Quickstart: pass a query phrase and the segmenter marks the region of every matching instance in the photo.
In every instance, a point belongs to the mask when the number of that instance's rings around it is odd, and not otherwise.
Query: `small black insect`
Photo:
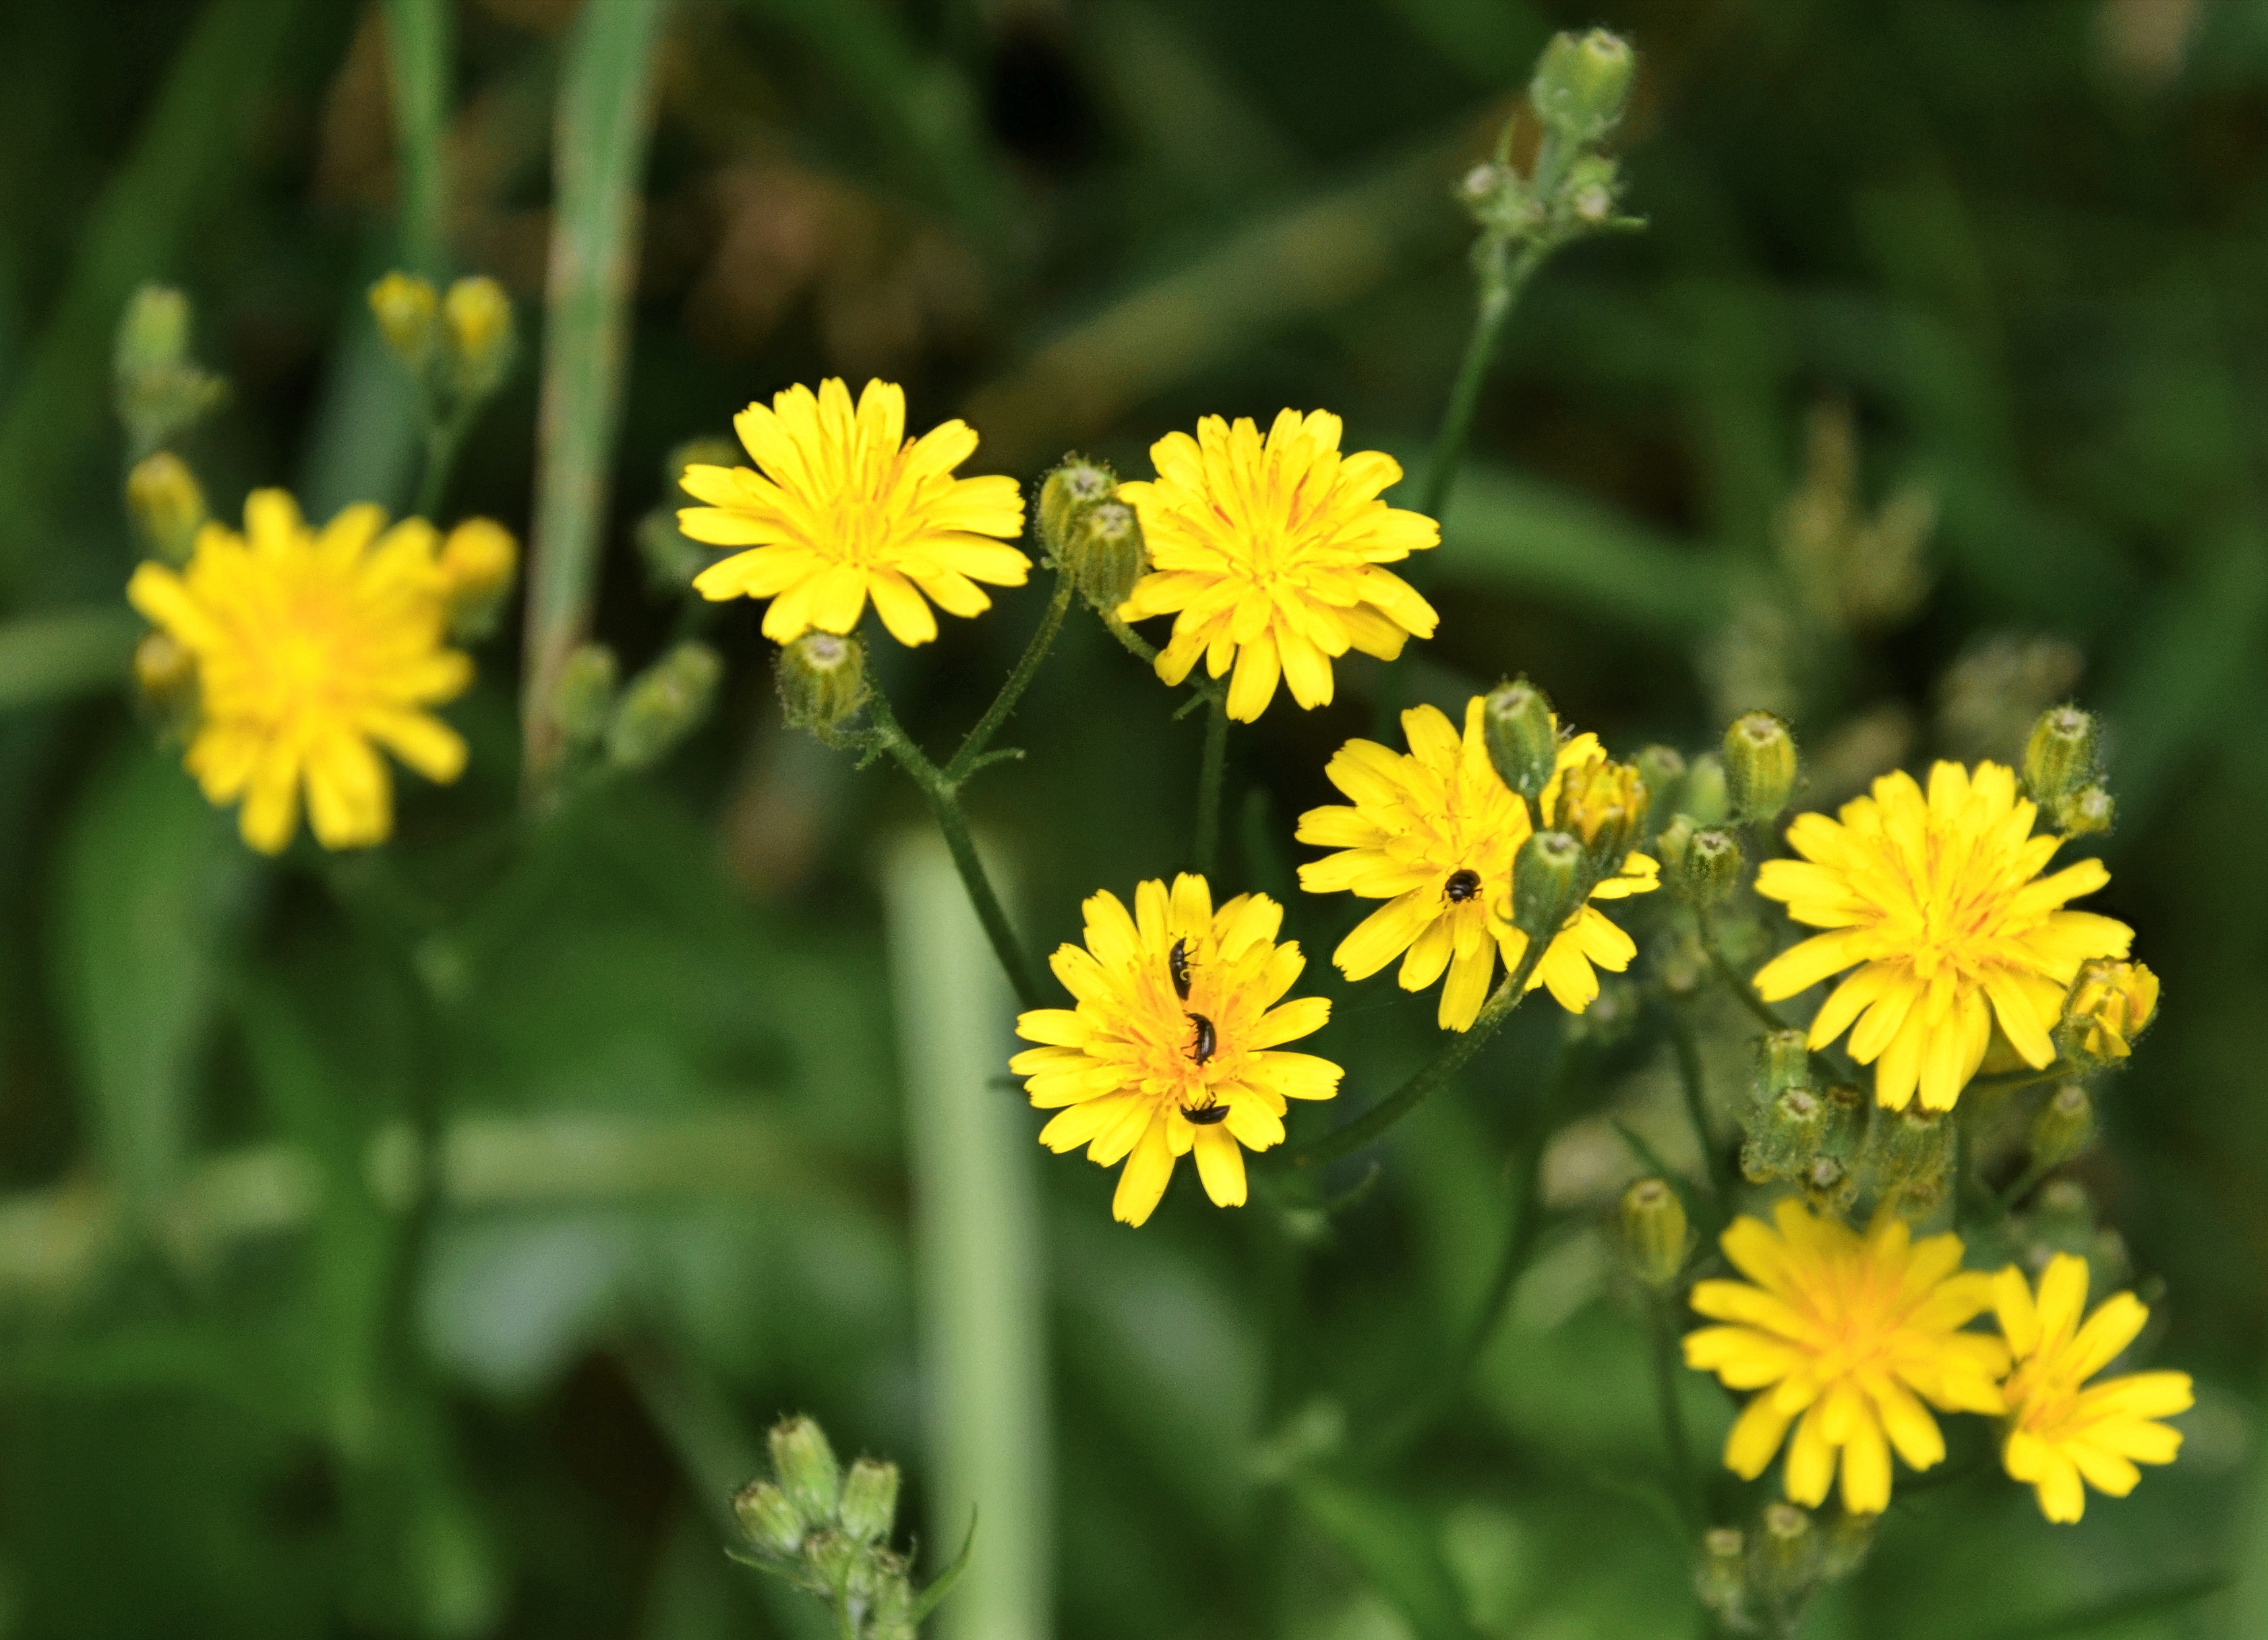
[[[1189,1056],[1196,1064],[1203,1065],[1214,1055],[1217,1046],[1216,1031],[1212,1022],[1205,1016],[1192,1013],[1186,1016],[1195,1025],[1195,1038],[1192,1051]]]
[[[1185,1002],[1190,991],[1192,964],[1187,950],[1187,940],[1181,937],[1174,942],[1167,958],[1169,973],[1178,997]]]
[[[1450,902],[1461,904],[1472,900],[1480,894],[1482,883],[1479,873],[1470,868],[1461,868],[1451,874],[1442,892]]]
[[[1200,1106],[1183,1106],[1181,1111],[1186,1120],[1193,1125],[1203,1126],[1215,1125],[1224,1120],[1229,1113],[1228,1108],[1209,1097],[1207,1103]]]

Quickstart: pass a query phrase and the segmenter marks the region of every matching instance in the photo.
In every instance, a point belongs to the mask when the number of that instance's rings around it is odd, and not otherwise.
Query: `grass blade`
[[[392,99],[401,158],[400,257],[406,269],[438,280],[446,271],[444,221],[447,191],[445,134],[450,103],[453,67],[453,16],[450,0],[386,0]]]

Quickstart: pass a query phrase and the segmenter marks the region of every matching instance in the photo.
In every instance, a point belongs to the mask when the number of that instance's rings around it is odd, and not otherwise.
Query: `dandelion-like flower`
[[[2096,960],[2083,965],[2066,1004],[2062,1029],[2080,1056],[2102,1063],[2131,1057],[2132,1041],[2152,1023],[2158,1004],[2160,982],[2145,964]]]
[[[1157,675],[1169,685],[1182,683],[1202,654],[1212,678],[1236,666],[1227,700],[1228,716],[1245,722],[1258,719],[1284,680],[1302,708],[1328,704],[1334,695],[1332,661],[1352,649],[1392,661],[1409,637],[1431,638],[1439,617],[1424,597],[1382,565],[1439,544],[1439,526],[1423,514],[1388,506],[1379,496],[1403,476],[1399,464],[1381,452],[1340,454],[1341,419],[1333,414],[1285,410],[1263,440],[1254,420],[1203,417],[1196,437],[1171,432],[1151,447],[1157,479],[1122,484],[1117,493],[1138,509],[1152,568],[1117,612],[1128,621],[1174,613],[1173,634],[1156,661]]]
[[[1813,1017],[1808,1039],[1816,1049],[1851,1028],[1849,1052],[1859,1064],[1876,1062],[1876,1097],[1884,1107],[1904,1108],[1918,1090],[1926,1109],[1950,1109],[1987,1053],[1994,1019],[2014,1052],[2036,1069],[2055,1059],[2051,1034],[2062,1016],[2066,992],[2085,960],[2127,954],[2132,930],[2110,918],[2063,907],[2109,882],[2107,868],[2090,858],[2044,878],[2039,875],[2063,839],[2053,834],[2032,835],[2036,806],[2018,797],[2013,772],[1989,761],[1971,771],[1941,761],[1931,770],[1927,794],[1903,771],[1882,777],[1832,819],[1816,813],[1799,816],[1786,835],[1802,860],[1766,861],[1758,873],[1756,892],[1786,902],[1794,921],[1829,930],[1780,953],[1753,980],[1764,1001],[1781,1001],[1858,964]]]
[[[2035,1292],[2013,1266],[1993,1277],[1992,1301],[2015,1367],[2001,1388],[2008,1408],[2003,1463],[2010,1477],[2033,1486],[2043,1514],[2053,1522],[2075,1522],[2082,1517],[2087,1485],[2110,1496],[2124,1497],[2139,1481],[2136,1463],[2170,1464],[2181,1445],[2181,1433],[2158,1420],[2188,1410],[2195,1399],[2188,1374],[2160,1370],[2084,1384],[2134,1341],[2147,1319],[2148,1311],[2130,1291],[2108,1298],[2080,1323],[2088,1291],[2089,1267],[2082,1258],[2059,1253],[2051,1260]]]
[[[1749,1281],[1711,1280],[1697,1283],[1690,1300],[1696,1311],[1725,1324],[1689,1333],[1683,1345],[1688,1366],[1715,1372],[1729,1389],[1756,1391],[1735,1422],[1723,1453],[1727,1467],[1747,1480],[1764,1473],[1794,1423],[1784,1477],[1786,1495],[1811,1508],[1824,1502],[1840,1464],[1843,1506],[1852,1514],[1879,1514],[1891,1498],[1891,1449],[1912,1469],[1923,1470],[1943,1459],[1944,1441],[1929,1408],[1999,1414],[2004,1405],[1996,1381],[2007,1370],[2008,1353],[1999,1339],[1960,1329],[1993,1304],[1992,1277],[1959,1270],[1963,1244],[1950,1233],[1912,1243],[1904,1220],[1884,1214],[1865,1237],[1790,1200],[1778,1205],[1776,1231],[1752,1217],[1739,1217],[1719,1239],[1727,1257]]]
[[[976,451],[978,436],[961,420],[949,420],[914,440],[906,440],[904,390],[897,385],[870,380],[854,407],[844,382],[828,378],[816,394],[800,384],[777,394],[770,408],[753,403],[735,420],[736,431],[760,470],[696,464],[685,468],[681,486],[705,506],[680,510],[679,528],[691,540],[746,549],[703,570],[692,585],[712,602],[741,596],[773,600],[762,625],[766,637],[785,645],[811,629],[844,635],[855,630],[870,595],[885,628],[908,646],[929,642],[939,631],[930,603],[956,616],[973,617],[990,606],[978,582],[1013,587],[1026,582],[1030,560],[1008,542],[1023,528],[1023,501],[1016,481],[1005,476],[955,477],[954,470]]]
[[[1300,816],[1298,840],[1343,851],[1300,867],[1301,888],[1314,894],[1340,891],[1389,901],[1348,934],[1332,958],[1350,980],[1365,979],[1400,955],[1402,988],[1419,991],[1447,974],[1436,1016],[1442,1029],[1469,1029],[1486,998],[1499,956],[1508,970],[1519,966],[1528,936],[1513,923],[1512,875],[1514,858],[1534,829],[1526,803],[1498,777],[1484,737],[1484,699],[1469,701],[1462,737],[1446,715],[1429,704],[1403,713],[1408,754],[1360,738],[1347,742],[1327,765],[1326,775],[1352,804],[1321,807]],[[1585,904],[1562,926],[1527,983],[1547,987],[1564,1008],[1580,1014],[1599,994],[1595,967],[1621,972],[1637,953],[1634,942],[1593,904]],[[1547,825],[1592,821],[1594,836],[1619,784],[1591,777],[1606,758],[1594,735],[1585,734],[1559,747],[1556,772],[1538,802]],[[1644,892],[1659,886],[1657,862],[1635,852],[1591,890],[1594,902]],[[1570,787],[1596,802],[1561,803]]]
[[[331,850],[376,844],[392,831],[392,777],[374,747],[382,745],[415,771],[441,783],[455,779],[467,757],[462,738],[426,709],[458,696],[474,676],[468,657],[443,645],[450,584],[438,562],[437,531],[414,517],[386,529],[384,511],[369,504],[347,507],[319,531],[309,528],[290,494],[261,489],[247,499],[244,535],[207,523],[182,573],[148,561],[136,567],[127,592],[131,603],[193,656],[199,698],[195,728],[184,763],[216,805],[242,800],[239,825],[246,843],[265,853],[280,853],[296,831],[302,794],[317,841]]]
[[[1170,890],[1155,879],[1138,885],[1133,915],[1107,890],[1085,902],[1085,947],[1060,946],[1050,963],[1077,1006],[1022,1013],[1016,1030],[1038,1045],[1011,1060],[1035,1107],[1058,1110],[1039,1137],[1058,1153],[1086,1144],[1089,1159],[1106,1167],[1125,1162],[1113,1203],[1114,1217],[1137,1227],[1146,1221],[1165,1191],[1178,1157],[1194,1151],[1200,1179],[1216,1205],[1241,1206],[1248,1192],[1241,1149],[1262,1150],[1282,1141],[1286,1100],[1334,1097],[1343,1071],[1325,1059],[1281,1047],[1322,1027],[1330,1015],[1327,998],[1283,1000],[1305,966],[1297,942],[1276,943],[1284,910],[1265,895],[1241,895],[1215,908],[1204,877],[1182,874]]]

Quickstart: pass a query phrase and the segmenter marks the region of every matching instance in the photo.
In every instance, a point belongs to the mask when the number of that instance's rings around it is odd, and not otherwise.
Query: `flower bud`
[[[2160,991],[2158,978],[2142,963],[2098,958],[2083,965],[2067,1002],[2060,1030],[2067,1053],[2082,1060],[2103,1065],[2130,1057],[2132,1043],[2154,1018]]]
[[[1684,1207],[1674,1190],[1659,1177],[1635,1181],[1621,1199],[1621,1221],[1624,1251],[1632,1273],[1641,1283],[1660,1292],[1673,1285],[1684,1263],[1690,1240],[1690,1230]]]
[[[653,767],[700,725],[709,712],[724,667],[720,656],[706,643],[690,640],[680,643],[629,684],[607,728],[606,756],[616,767],[633,770]]]
[[[1569,166],[1558,194],[1565,216],[1581,230],[1596,230],[1616,225],[1616,209],[1623,188],[1619,164],[1610,157],[1594,153],[1582,155]]]
[[[1727,794],[1734,815],[1742,822],[1769,822],[1785,809],[1794,793],[1798,769],[1797,753],[1793,735],[1784,720],[1767,712],[1750,712],[1735,720],[1725,735],[1722,753]]]
[[[1676,889],[1695,904],[1705,907],[1724,904],[1738,887],[1746,864],[1738,839],[1729,831],[1713,828],[1693,834],[1683,850],[1675,880]]]
[[[132,670],[136,687],[144,704],[159,718],[179,721],[190,716],[197,697],[197,671],[195,655],[166,632],[153,631],[142,637],[132,654]]]
[[[755,1481],[742,1489],[733,1498],[733,1508],[739,1524],[751,1541],[782,1556],[790,1558],[799,1553],[809,1531],[804,1518],[779,1486],[770,1481]]]
[[[845,1533],[823,1527],[815,1531],[806,1541],[802,1555],[818,1587],[832,1596],[836,1591],[846,1591],[861,1569],[861,1562],[868,1557],[865,1549]]]
[[[114,343],[114,366],[120,380],[174,367],[187,358],[193,310],[186,295],[177,289],[147,283],[136,290],[122,314]]]
[[[208,518],[205,498],[192,470],[171,452],[160,451],[136,463],[129,474],[126,487],[127,505],[137,530],[151,556],[177,567],[188,562],[196,536]]]
[[[1829,1153],[1815,1156],[1796,1178],[1813,1212],[1824,1215],[1845,1213],[1856,1201],[1858,1178],[1843,1160]]]
[[[129,435],[129,456],[136,461],[157,450],[217,407],[228,395],[225,380],[197,365],[188,351],[193,310],[185,294],[167,287],[147,284],[136,290],[125,308],[114,340],[114,406]]]
[[[1723,761],[1714,753],[1699,757],[1690,761],[1679,806],[1680,811],[1690,817],[1697,828],[1717,826],[1731,816],[1732,810]]]
[[[460,639],[481,639],[492,632],[517,573],[518,545],[512,535],[500,524],[486,518],[473,518],[459,523],[444,541],[438,562],[446,583],[451,633]]]
[[[1144,537],[1137,512],[1130,504],[1116,500],[1107,500],[1085,508],[1075,516],[1057,559],[1092,607],[1103,613],[1114,613],[1125,602],[1148,567]]]
[[[433,286],[425,278],[396,270],[387,273],[372,286],[367,297],[380,333],[391,351],[420,380],[433,347],[439,300]]]
[[[1641,750],[1632,760],[1650,794],[1651,810],[1657,826],[1668,820],[1679,807],[1678,799],[1687,772],[1686,758],[1673,747],[1655,743]]]
[[[2032,1164],[2043,1169],[2058,1166],[2082,1154],[2094,1141],[2096,1119],[2091,1099],[2083,1084],[2069,1082],[2058,1087],[2036,1112],[2030,1126],[2029,1141]]]
[[[1745,1535],[1736,1528],[1717,1527],[1704,1533],[1701,1556],[1696,1572],[1696,1592],[1702,1603],[1736,1632],[1745,1632],[1749,1625],[1747,1614],[1748,1592],[1744,1564],[1747,1544]]]
[[[1580,842],[1565,831],[1551,831],[1531,835],[1523,844],[1515,858],[1513,876],[1513,914],[1510,920],[1531,938],[1548,941],[1556,936],[1577,906],[1585,853]]]
[[[1763,1102],[1745,1124],[1747,1130],[1740,1157],[1743,1173],[1751,1182],[1763,1183],[1777,1178],[1800,1177],[1821,1152],[1830,1115],[1825,1100],[1805,1085],[1787,1086]]]
[[[1693,822],[1684,815],[1677,814],[1655,836],[1650,846],[1662,870],[1663,880],[1675,891],[1683,891],[1683,875],[1694,832]]]
[[[1885,1204],[1910,1219],[1925,1216],[1944,1196],[1955,1161],[1955,1125],[1944,1112],[1926,1110],[1916,1103],[1895,1112],[1880,1111],[1867,1129],[1867,1152]]]
[[[2051,809],[2066,795],[2091,779],[2095,770],[2097,731],[2095,718],[2075,706],[2067,705],[2043,711],[2034,725],[2024,753],[2022,773],[2026,794],[2039,806]]]
[[[618,686],[618,663],[613,650],[603,645],[585,643],[570,654],[560,675],[553,707],[563,735],[572,744],[590,746],[601,740],[615,710]]]
[[[1762,1513],[1762,1527],[1754,1548],[1755,1559],[1752,1570],[1754,1581],[1777,1600],[1785,1602],[1808,1591],[1816,1579],[1821,1548],[1808,1512],[1797,1505],[1784,1502],[1769,1504]]]
[[[1782,1030],[1767,1033],[1761,1044],[1762,1087],[1765,1098],[1771,1098],[1790,1089],[1812,1089],[1810,1060],[1806,1032],[1795,1030]]]
[[[781,649],[776,675],[785,721],[789,726],[824,735],[848,722],[864,706],[868,691],[862,646],[856,637],[810,632]]]
[[[1072,529],[1086,510],[1114,497],[1118,480],[1108,464],[1074,454],[1070,454],[1042,480],[1034,515],[1041,545],[1059,565],[1071,543]]]
[[[863,1456],[852,1465],[843,1482],[838,1518],[844,1532],[860,1543],[873,1543],[887,1540],[894,1524],[901,1475],[896,1465]]]
[[[916,1640],[917,1630],[914,1614],[914,1600],[911,1587],[902,1568],[896,1568],[881,1578],[873,1598],[868,1618],[867,1640]]]
[[[1823,1582],[1836,1582],[1859,1571],[1871,1550],[1881,1516],[1871,1514],[1852,1514],[1838,1511],[1829,1523],[1822,1535],[1820,1575]]]
[[[1555,36],[1539,58],[1529,93],[1537,118],[1565,140],[1577,144],[1594,144],[1609,133],[1620,119],[1635,70],[1635,55],[1627,41],[1604,29],[1594,29],[1586,33],[1562,33]]]
[[[1581,838],[1594,876],[1606,876],[1616,872],[1641,832],[1650,800],[1645,785],[1634,766],[1601,757],[1570,766],[1563,773],[1553,818],[1560,829],[1572,831]]]
[[[1557,724],[1544,693],[1523,678],[1499,685],[1484,699],[1484,732],[1491,761],[1506,787],[1534,806],[1555,772],[1557,750]]]
[[[514,316],[511,301],[497,281],[486,277],[471,277],[454,281],[443,301],[452,389],[462,400],[479,400],[494,391],[509,369],[514,349]]]
[[[2051,811],[2051,820],[2056,829],[2070,838],[2109,831],[2115,819],[2115,801],[2107,788],[2098,782],[2080,787],[2060,800]]]
[[[841,1496],[841,1470],[822,1429],[807,1416],[791,1416],[769,1431],[768,1443],[780,1487],[804,1522],[816,1529],[836,1520]]]

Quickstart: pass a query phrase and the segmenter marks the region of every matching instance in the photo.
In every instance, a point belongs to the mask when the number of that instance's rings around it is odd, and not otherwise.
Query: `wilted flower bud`
[[[2026,794],[2043,808],[2051,808],[2068,794],[2092,778],[2096,762],[2096,724],[2092,715],[2068,704],[2044,711],[2034,724],[2024,754],[2022,774]]]
[[[1656,1290],[1665,1290],[1674,1283],[1684,1262],[1690,1241],[1688,1219],[1683,1204],[1674,1190],[1660,1178],[1638,1179],[1627,1189],[1621,1200],[1621,1220],[1624,1251],[1632,1272],[1640,1282]]]
[[[2094,1106],[2086,1088],[2078,1082],[2064,1083],[2040,1106],[2030,1126],[2029,1143],[2033,1165],[2044,1169],[2058,1166],[2082,1154],[2094,1140],[2095,1127]]]
[[[149,551],[161,561],[177,566],[186,564],[193,550],[195,536],[208,518],[205,498],[192,470],[171,452],[160,451],[137,462],[128,476],[126,493],[129,513]]]
[[[603,737],[615,706],[618,684],[618,663],[613,650],[603,645],[585,643],[570,654],[561,673],[554,705],[556,716],[563,736],[572,744],[593,745]]]
[[[768,1444],[780,1486],[805,1521],[815,1526],[836,1520],[841,1493],[841,1469],[822,1429],[809,1417],[791,1415],[769,1431]]]
[[[2110,829],[2115,818],[2115,801],[2105,786],[2095,782],[2069,794],[2055,804],[2051,818],[2057,830],[2071,838],[2104,832]]]
[[[1594,143],[1610,132],[1621,116],[1635,70],[1635,55],[1627,41],[1604,29],[1594,29],[1586,33],[1562,33],[1555,36],[1539,59],[1529,93],[1537,117],[1568,141],[1580,145]]]
[[[460,399],[483,399],[499,385],[510,366],[514,348],[514,317],[511,301],[497,281],[485,276],[460,278],[452,284],[443,302],[453,390]]]
[[[1555,810],[1556,824],[1580,837],[1595,875],[1610,875],[1619,869],[1633,842],[1640,836],[1648,806],[1648,793],[1635,766],[1601,757],[1571,766],[1564,772]]]
[[[1552,831],[1530,835],[1514,858],[1511,920],[1533,940],[1549,940],[1555,936],[1576,908],[1584,862],[1583,846],[1565,831]]]
[[[770,1481],[756,1481],[743,1488],[733,1498],[733,1506],[739,1525],[753,1542],[781,1556],[794,1556],[800,1551],[810,1529],[799,1511],[779,1486]]]
[[[1798,769],[1797,751],[1786,722],[1767,712],[1750,712],[1735,720],[1725,735],[1722,753],[1727,794],[1734,812],[1742,822],[1766,822],[1779,815],[1794,793]]]
[[[1491,762],[1505,786],[1531,805],[1535,804],[1556,769],[1557,746],[1556,725],[1550,705],[1543,692],[1523,678],[1499,685],[1486,697],[1484,710],[1484,737]]]
[[[659,763],[704,720],[724,669],[720,656],[706,643],[692,639],[679,644],[629,684],[607,728],[606,745],[608,759],[617,767],[633,770],[651,767]]]
[[[395,270],[384,275],[371,288],[367,298],[383,339],[393,352],[415,374],[421,376],[433,348],[439,299],[432,284],[423,277]]]
[[[1124,602],[1147,568],[1146,552],[1139,519],[1133,506],[1122,501],[1108,500],[1089,506],[1075,515],[1058,559],[1091,606],[1103,614],[1114,612]]]
[[[1719,825],[1731,816],[1732,810],[1723,761],[1713,752],[1690,760],[1679,805],[1680,811],[1690,818],[1697,829]]]
[[[1746,863],[1738,839],[1729,831],[1713,828],[1693,834],[1683,850],[1675,879],[1676,889],[1695,904],[1705,907],[1724,904],[1738,886]]]
[[[484,518],[473,518],[457,524],[443,543],[438,563],[446,582],[451,632],[460,639],[480,639],[491,633],[517,571],[518,548],[514,536],[498,522]]]
[[[2068,1053],[2080,1059],[2106,1064],[2130,1056],[2132,1043],[2154,1019],[2161,990],[2157,978],[2143,963],[2101,959],[2084,964],[2069,998],[2060,1029]]]
[[[777,683],[785,722],[791,727],[823,735],[847,722],[865,705],[868,689],[861,645],[855,637],[810,632],[782,648],[777,665]]]
[[[1106,463],[1071,453],[1042,480],[1034,514],[1041,544],[1059,564],[1071,543],[1071,530],[1086,510],[1113,498],[1117,484],[1115,473]]]
[[[863,1456],[851,1466],[843,1482],[838,1518],[844,1532],[860,1543],[873,1543],[887,1538],[894,1524],[901,1476],[896,1465]]]

